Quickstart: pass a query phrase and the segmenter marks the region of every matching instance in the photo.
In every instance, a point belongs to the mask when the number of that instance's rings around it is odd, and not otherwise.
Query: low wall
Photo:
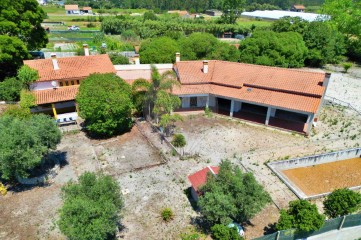
[[[280,178],[282,182],[284,182],[297,197],[301,199],[313,199],[322,197],[326,196],[330,194],[330,192],[309,196],[304,193],[300,188],[286,177],[282,172],[282,170],[310,166],[338,161],[360,157],[361,157],[361,148],[355,148],[351,149],[348,149],[335,152],[309,156],[287,160],[275,161],[276,162],[267,163],[267,166]],[[354,190],[361,189],[361,186],[355,186],[348,189]]]
[[[270,168],[276,168],[281,170],[301,167],[305,167],[320,164],[338,161],[352,158],[361,157],[361,148],[355,148],[353,149],[342,150],[340,151],[334,152],[317,155],[307,156],[305,157],[292,159],[288,160],[284,160],[273,162],[272,162],[268,164]]]

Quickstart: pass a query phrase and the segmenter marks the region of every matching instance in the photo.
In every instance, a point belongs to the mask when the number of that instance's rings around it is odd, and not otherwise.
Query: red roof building
[[[207,179],[207,175],[210,171],[211,174],[217,175],[219,171],[220,168],[219,167],[207,166],[207,167],[189,176],[188,177],[189,181],[191,182],[192,188],[191,192],[194,199],[197,201],[200,193],[199,191],[200,187],[206,183]]]

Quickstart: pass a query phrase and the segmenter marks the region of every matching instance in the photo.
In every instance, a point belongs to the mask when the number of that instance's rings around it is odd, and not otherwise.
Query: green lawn
[[[250,26],[255,25],[257,27],[270,27],[272,25],[273,21],[259,20],[252,19],[248,18],[244,18],[242,17],[238,19],[237,22],[239,25],[247,27],[252,27]]]

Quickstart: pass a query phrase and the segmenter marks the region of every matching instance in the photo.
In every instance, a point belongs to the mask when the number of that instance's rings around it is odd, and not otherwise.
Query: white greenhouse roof
[[[328,19],[329,17],[328,15],[324,15],[312,13],[296,12],[289,11],[273,10],[267,10],[263,11],[257,10],[258,11],[250,12],[244,12],[240,15],[244,17],[260,18],[264,19],[277,20],[283,17],[299,17],[305,20],[310,22],[315,21],[319,19]]]

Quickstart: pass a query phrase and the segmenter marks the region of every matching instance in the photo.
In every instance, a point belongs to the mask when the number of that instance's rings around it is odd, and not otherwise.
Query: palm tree
[[[177,80],[174,71],[168,71],[162,74],[159,73],[156,67],[153,64],[151,67],[151,82],[144,79],[138,79],[134,81],[132,85],[133,95],[140,92],[144,92],[143,99],[143,108],[145,115],[149,118],[153,116],[158,120],[158,115],[165,113],[170,113],[175,108],[179,107],[181,103],[179,98],[171,94],[174,86],[179,86],[180,84]]]

